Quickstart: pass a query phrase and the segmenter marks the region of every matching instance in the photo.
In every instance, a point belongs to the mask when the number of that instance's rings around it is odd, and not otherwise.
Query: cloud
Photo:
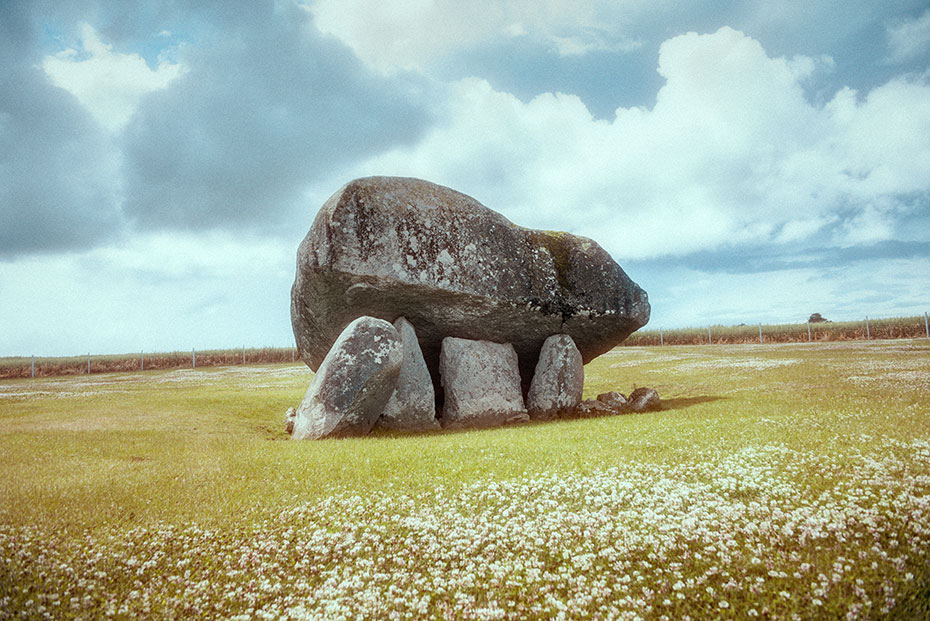
[[[14,3],[0,21],[0,55],[5,60],[0,66],[0,261],[25,253],[48,252],[87,247],[110,239],[121,232],[120,191],[118,180],[118,156],[110,138],[70,94],[51,85],[41,68],[32,24]]]
[[[345,45],[317,30],[310,15],[295,4],[242,2],[241,6],[167,2],[154,11],[140,11],[138,20],[128,20],[104,6],[13,3],[0,19],[0,94],[0,258],[7,259],[24,253],[69,251],[106,243],[123,234],[147,230],[221,230],[287,235],[294,220],[304,223],[317,207],[318,185],[330,191],[344,181],[342,170],[353,162],[390,147],[413,142],[431,120],[429,82],[401,73],[386,79],[362,64]]]
[[[815,76],[819,61],[805,57],[771,58],[756,40],[726,26],[711,35],[685,34],[666,41],[661,47],[657,69],[665,81],[652,108],[618,108],[612,121],[596,120],[577,96],[545,93],[525,103],[479,79],[462,79],[453,86],[443,114],[446,121],[433,128],[417,146],[396,149],[359,168],[366,173],[389,171],[432,179],[470,193],[522,225],[564,229],[596,238],[619,258],[646,258],[745,245],[786,243],[826,235],[841,244],[869,243],[890,237],[916,209],[925,212],[930,189],[930,136],[919,128],[930,126],[930,85],[919,79],[894,79],[863,95],[845,88],[823,105],[810,102],[804,86]],[[876,227],[870,235],[862,235],[862,224]]]
[[[662,266],[659,270],[643,264],[634,265],[633,278],[648,291],[654,307],[649,329],[693,326],[804,322],[811,313],[818,312],[835,321],[862,320],[866,317],[894,317],[922,315],[926,308],[925,283],[923,276],[930,267],[930,256],[908,258],[891,258],[848,261],[841,265],[822,265],[749,272],[720,272],[685,266]]]
[[[290,5],[254,9],[241,21],[203,35],[197,44],[181,47],[178,58],[187,71],[165,89],[148,95],[124,133],[125,178],[127,189],[126,214],[141,228],[272,229],[298,209],[307,210],[301,199],[306,190],[358,158],[401,144],[412,143],[431,119],[422,81],[403,75],[385,79],[365,67],[337,40],[320,34],[308,13]]]
[[[915,59],[930,52],[930,8],[918,16],[912,19],[900,20],[888,26],[886,31],[887,43],[889,51],[889,60],[894,63],[904,63]]]
[[[24,256],[0,271],[0,313],[4,327],[0,342],[4,355],[73,355],[83,352],[104,353],[164,351],[237,347],[289,346],[292,342],[289,312],[289,289],[294,277],[294,248],[272,240],[221,233],[195,234],[173,232],[138,235],[107,246],[63,255]]]
[[[165,88],[184,71],[180,64],[163,61],[153,71],[140,55],[113,52],[112,46],[102,42],[93,27],[85,23],[81,25],[82,52],[71,48],[45,57],[42,64],[44,70],[54,84],[73,94],[103,126],[112,131],[117,131],[126,125],[144,94]]]
[[[426,71],[436,61],[465,49],[473,49],[504,37],[526,37],[542,43],[559,55],[576,56],[595,51],[611,50],[625,52],[637,49],[643,44],[638,38],[627,33],[630,24],[649,9],[656,9],[657,3],[634,0],[619,3],[606,1],[579,3],[566,0],[543,0],[535,2],[484,0],[469,2],[446,0],[387,3],[376,0],[319,0],[309,7],[321,29],[338,37],[345,42],[368,64],[386,73],[401,69]]]

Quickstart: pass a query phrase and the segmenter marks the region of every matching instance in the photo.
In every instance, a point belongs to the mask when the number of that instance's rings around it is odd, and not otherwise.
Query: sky
[[[930,4],[925,0],[691,1],[683,0],[282,0],[0,1],[0,355],[65,355],[293,345],[288,306],[298,247],[323,202],[350,179],[371,175],[413,175],[463,191],[521,226],[566,231],[595,239],[649,295],[653,316],[647,328],[802,322],[814,311],[834,320],[922,314],[930,309]]]

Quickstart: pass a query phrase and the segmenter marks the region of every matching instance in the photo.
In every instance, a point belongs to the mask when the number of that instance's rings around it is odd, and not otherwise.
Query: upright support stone
[[[293,439],[316,439],[332,436],[350,436],[367,434],[375,425],[395,387],[403,359],[403,345],[395,328],[384,320],[363,316],[350,323],[341,333],[319,367],[297,412],[292,435]]]
[[[397,331],[403,344],[403,361],[394,391],[387,403],[377,425],[389,429],[408,431],[421,431],[439,429],[439,425],[436,419],[435,393],[431,377],[418,342],[414,326],[401,316],[394,323],[394,327]]]
[[[528,418],[523,401],[517,355],[512,345],[476,340],[448,337],[442,340],[440,359],[440,370],[445,397],[442,419],[445,426],[458,427],[485,427]]]
[[[572,411],[581,403],[584,381],[584,369],[581,355],[570,335],[558,334],[547,338],[542,347],[527,397],[527,409],[531,418],[542,419],[550,418]]]

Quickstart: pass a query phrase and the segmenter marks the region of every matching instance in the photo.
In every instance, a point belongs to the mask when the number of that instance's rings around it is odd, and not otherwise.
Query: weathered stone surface
[[[401,339],[403,346],[403,361],[395,388],[378,421],[377,426],[389,429],[409,431],[423,431],[440,428],[436,416],[436,411],[434,387],[413,327],[405,318],[400,317],[393,324]]]
[[[395,328],[388,322],[370,317],[360,317],[349,324],[339,336],[320,365],[297,412],[291,439],[317,439],[322,437],[364,435],[370,431],[380,416],[395,387],[403,359],[403,345]]]
[[[581,402],[584,383],[584,368],[581,354],[570,336],[565,334],[557,334],[549,337],[544,341],[535,370],[527,397],[527,409],[531,418],[543,419],[552,418],[576,408]]]
[[[598,395],[597,400],[616,410],[620,410],[628,407],[628,402],[625,396],[621,393],[614,391],[610,391]]]
[[[293,433],[295,423],[296,419],[296,409],[292,407],[287,409],[285,416],[285,430],[289,435]]]
[[[530,382],[543,341],[552,334],[570,334],[586,363],[610,349],[648,321],[650,308],[646,293],[592,240],[563,233],[530,230],[518,226],[464,194],[422,180],[391,177],[373,177],[354,180],[335,193],[320,210],[298,251],[296,276],[292,289],[291,318],[301,357],[316,370],[343,327],[358,316],[368,315],[392,321],[404,315],[415,327],[434,385],[438,385],[441,341],[447,336],[512,343],[519,357],[525,388]]]
[[[605,403],[596,399],[587,399],[580,404],[575,410],[574,415],[581,418],[609,415],[621,413],[621,411],[616,410]]]
[[[658,392],[654,389],[646,387],[638,387],[629,395],[629,407],[636,412],[655,411],[661,409],[661,402]]]
[[[525,419],[526,415],[520,384],[517,355],[512,345],[448,337],[442,341],[440,361],[440,368],[445,397],[442,419],[444,427],[477,427],[492,426]]]

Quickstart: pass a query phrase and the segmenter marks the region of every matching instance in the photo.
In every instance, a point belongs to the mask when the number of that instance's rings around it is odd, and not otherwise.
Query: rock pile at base
[[[638,387],[630,395],[628,399],[630,408],[635,412],[656,411],[661,409],[661,405],[660,398],[657,391],[651,388],[645,387]]]
[[[644,387],[638,387],[627,397],[615,391],[599,394],[596,399],[588,399],[581,403],[576,409],[573,414],[580,417],[639,413],[651,411],[657,411],[662,409],[661,401],[658,393],[655,389]]]

